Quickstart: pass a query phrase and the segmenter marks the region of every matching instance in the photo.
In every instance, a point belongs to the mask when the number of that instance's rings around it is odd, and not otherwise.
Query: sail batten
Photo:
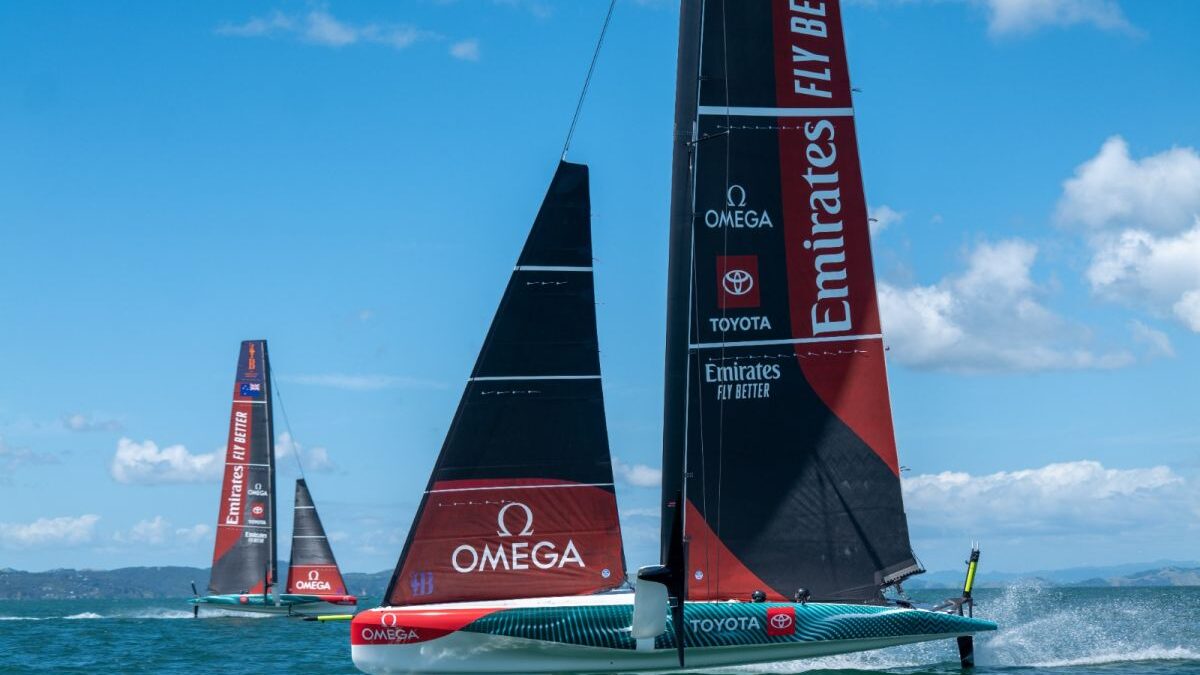
[[[871,602],[880,598],[880,587],[921,569],[912,555],[903,508],[852,103],[838,3],[832,0],[797,3],[786,0],[684,0],[681,20],[668,322],[666,416],[664,439],[664,503],[684,484],[686,533],[690,543],[688,599],[748,599],[754,590],[782,600],[803,586],[821,600]]]
[[[623,583],[625,574],[603,403],[596,324],[592,265],[588,171],[584,165],[561,162],[511,276],[455,414],[387,592],[387,602],[397,605],[586,594],[615,588]]]

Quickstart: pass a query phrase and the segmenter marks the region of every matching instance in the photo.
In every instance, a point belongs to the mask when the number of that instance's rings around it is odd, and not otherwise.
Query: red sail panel
[[[235,379],[225,463],[209,592],[216,594],[264,592],[266,584],[275,582],[274,499],[274,471],[269,368],[266,341],[259,340],[242,342]]]
[[[613,491],[551,479],[524,479],[448,481],[436,483],[430,492],[401,571],[391,599],[394,604],[422,604],[460,601],[591,594],[611,588],[622,579],[623,571],[620,530]]]

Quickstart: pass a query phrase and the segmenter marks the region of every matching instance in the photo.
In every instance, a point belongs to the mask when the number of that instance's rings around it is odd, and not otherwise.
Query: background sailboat
[[[288,594],[271,593],[278,579],[273,401],[273,387],[266,340],[242,341],[236,372],[224,474],[219,505],[212,569],[206,595],[191,599],[197,617],[201,606],[215,606],[228,610],[281,614],[320,612],[334,605],[355,605],[355,598],[347,594],[304,479],[297,481],[295,526],[293,533],[293,570],[289,575]],[[300,557],[302,579],[297,579],[296,556]]]

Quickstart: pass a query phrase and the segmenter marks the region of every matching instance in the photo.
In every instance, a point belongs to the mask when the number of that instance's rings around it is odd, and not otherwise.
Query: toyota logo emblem
[[[498,523],[499,529],[496,533],[502,537],[510,537],[514,536],[505,522],[505,518],[506,512],[515,507],[519,508],[524,514],[525,519],[523,527],[516,536],[525,537],[532,534],[533,515],[531,510],[527,505],[517,502],[510,502],[502,507],[498,514]]]
[[[394,628],[398,622],[398,616],[394,613],[384,613],[380,619],[380,624],[385,627]]]
[[[747,271],[740,269],[731,269],[724,273],[722,280],[722,286],[726,293],[735,296],[743,296],[750,292],[754,286],[754,280],[752,275]]]
[[[786,614],[776,614],[770,618],[770,623],[773,628],[781,630],[785,630],[792,626],[793,621],[792,617]]]

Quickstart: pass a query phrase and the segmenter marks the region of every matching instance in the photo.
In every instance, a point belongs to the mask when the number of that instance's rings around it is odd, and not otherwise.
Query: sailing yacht
[[[972,635],[997,626],[964,614],[970,591],[938,612],[886,601],[884,591],[923,571],[911,548],[902,496],[839,4],[832,0],[682,0],[670,234],[660,565],[639,569],[635,591],[628,590],[605,425],[595,320],[587,168],[561,162],[513,272],[451,425],[382,606],[355,616],[351,630],[352,657],[357,668],[370,673],[529,673],[658,671],[783,661],[956,637],[967,664]]]
[[[206,596],[197,595],[190,601],[197,617],[201,607],[279,615],[324,613],[336,609],[343,612],[358,600],[347,592],[305,479],[296,480],[292,551],[286,592],[271,592],[278,578],[272,381],[266,340],[242,341],[235,378],[231,417],[211,574]]]

